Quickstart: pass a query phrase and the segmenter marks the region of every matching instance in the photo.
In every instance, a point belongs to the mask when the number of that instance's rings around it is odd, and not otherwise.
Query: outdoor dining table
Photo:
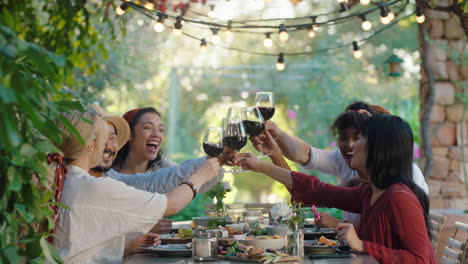
[[[148,264],[152,263],[171,264],[194,264],[203,263],[207,264],[211,263],[222,264],[240,264],[245,262],[232,261],[224,260],[217,260],[209,262],[197,262],[193,261],[190,257],[159,257],[153,253],[139,253],[129,256],[124,259],[123,263],[132,264]],[[372,256],[368,255],[357,255],[351,258],[335,258],[313,259],[309,259],[307,254],[301,262],[280,262],[278,263],[291,264],[295,263],[312,264],[323,264],[327,263],[336,264],[379,264]]]

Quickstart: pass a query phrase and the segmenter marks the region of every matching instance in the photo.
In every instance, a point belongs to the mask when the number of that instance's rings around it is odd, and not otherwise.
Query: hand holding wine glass
[[[247,141],[247,135],[243,123],[242,124],[240,113],[241,115],[240,109],[236,107],[231,107],[228,112],[228,116],[224,124],[223,130],[224,134],[224,143],[230,148],[238,152],[246,145]],[[230,172],[241,172],[243,171],[234,169]]]

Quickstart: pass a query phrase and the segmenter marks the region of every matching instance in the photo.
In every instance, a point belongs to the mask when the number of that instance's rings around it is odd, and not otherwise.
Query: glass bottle
[[[288,232],[286,236],[286,253],[287,253],[291,256],[298,256],[302,258],[304,257],[304,235],[300,229],[298,224],[296,224],[293,230]]]
[[[217,238],[213,237],[211,233],[203,230],[199,230],[195,232],[196,236],[192,240],[192,257],[194,261],[212,261],[217,254]]]

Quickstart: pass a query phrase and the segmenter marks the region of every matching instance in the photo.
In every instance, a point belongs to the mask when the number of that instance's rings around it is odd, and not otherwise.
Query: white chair
[[[446,247],[445,247],[443,252],[444,256],[440,259],[442,264],[467,264],[468,262],[467,254],[468,232],[468,225],[460,222],[454,222],[455,232],[453,237],[448,238]],[[459,231],[463,232],[463,238],[460,240],[457,239],[457,234],[460,234]]]
[[[430,212],[430,216],[431,226],[430,232],[432,237],[432,246],[435,252],[437,249],[440,236],[440,233],[446,221],[447,217],[433,212]]]

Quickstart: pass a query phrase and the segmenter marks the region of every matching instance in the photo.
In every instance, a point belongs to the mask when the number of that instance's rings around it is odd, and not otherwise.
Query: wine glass
[[[255,98],[255,106],[257,106],[261,113],[264,120],[265,121],[270,120],[273,116],[275,112],[274,98],[272,92],[257,92]]]
[[[264,123],[263,118],[258,108],[259,107],[244,107],[246,108],[242,108],[241,112],[242,122],[246,131],[246,133],[252,137],[255,137],[260,135],[264,129]],[[261,154],[257,158],[261,158],[269,156],[263,153],[261,149],[260,150]]]
[[[231,107],[228,112],[228,116],[224,123],[223,132],[224,144],[233,150],[238,152],[246,145],[247,141],[247,135],[240,115],[241,113],[240,108],[236,107]],[[243,172],[243,170],[233,168],[230,172]]]
[[[223,151],[224,148],[223,143],[223,128],[221,127],[208,127],[205,132],[202,146],[206,154],[210,157],[216,157],[220,155]]]

